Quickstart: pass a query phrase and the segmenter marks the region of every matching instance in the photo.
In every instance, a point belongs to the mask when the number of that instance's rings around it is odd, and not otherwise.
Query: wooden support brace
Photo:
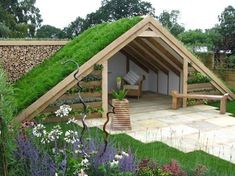
[[[102,117],[106,117],[106,113],[108,112],[108,62],[107,60],[103,63],[102,78],[102,105],[103,113]]]
[[[224,94],[224,95],[221,100],[220,103],[220,112],[221,114],[225,114],[226,112],[226,106],[228,97],[228,93]]]
[[[178,106],[177,97],[177,91],[172,91],[171,96],[172,94],[172,109],[176,110],[178,108],[177,104]]]

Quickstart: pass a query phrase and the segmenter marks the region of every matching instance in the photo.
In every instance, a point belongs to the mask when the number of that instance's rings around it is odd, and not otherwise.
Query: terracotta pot
[[[112,104],[115,108],[115,114],[114,114],[112,119],[111,126],[112,130],[131,130],[130,114],[129,111],[129,101],[127,99],[121,100],[113,99],[112,102]]]

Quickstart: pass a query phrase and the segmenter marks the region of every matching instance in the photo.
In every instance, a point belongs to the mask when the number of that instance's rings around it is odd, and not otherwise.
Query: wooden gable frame
[[[81,79],[90,73],[91,73],[95,64],[103,64],[107,66],[107,60],[136,38],[139,36],[144,37],[156,37],[160,36],[163,41],[165,42],[173,49],[182,57],[184,61],[183,68],[183,74],[187,74],[188,63],[192,64],[192,65],[196,70],[204,73],[214,81],[210,82],[222,93],[229,93],[229,99],[235,99],[235,95],[207,68],[193,55],[176,39],[153,18],[148,16],[142,20],[133,27],[110,44],[94,56],[80,67],[79,72],[79,79]],[[16,118],[19,121],[30,120],[32,119],[46,108],[50,104],[56,100],[64,94],[64,93],[75,85],[77,81],[75,80],[73,76],[76,71],[74,71],[63,80],[56,85],[37,100],[21,112]],[[184,78],[184,88],[182,89],[187,89],[187,75]],[[107,75],[104,71],[104,76]],[[147,31],[153,31],[151,32],[145,32]],[[104,98],[108,98],[105,95]],[[106,70],[107,73],[107,67]]]

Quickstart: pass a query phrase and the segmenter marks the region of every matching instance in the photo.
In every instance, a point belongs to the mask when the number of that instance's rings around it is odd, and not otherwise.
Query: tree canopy
[[[40,27],[37,31],[36,37],[39,38],[64,38],[65,36],[64,32],[60,29],[50,25],[44,25]]]
[[[5,37],[3,38],[12,37],[20,38],[29,37],[34,37],[36,32],[36,30],[40,25],[42,21],[39,9],[35,7],[35,4],[36,0],[1,0],[0,3],[0,37]]]
[[[185,28],[181,25],[178,22],[178,20],[180,12],[181,11],[175,10],[170,11],[172,12],[164,11],[159,15],[158,19],[162,24],[165,27],[175,36],[177,36],[181,33],[184,32]]]
[[[224,11],[223,11],[219,17],[219,23],[220,21],[219,27],[219,31],[222,37],[222,44],[223,48],[221,49],[227,50],[231,50],[231,51],[234,55],[235,51],[235,11],[234,7],[230,6],[229,6],[227,7],[226,7]]]
[[[102,0],[101,6],[98,10],[87,15],[85,19],[79,17],[74,21],[67,27],[64,30],[68,38],[70,38],[77,35],[88,28],[97,24],[99,24],[105,22],[115,21],[119,19],[128,17],[137,16],[150,15],[154,16],[155,14],[155,9],[153,8],[151,3],[139,0]]]

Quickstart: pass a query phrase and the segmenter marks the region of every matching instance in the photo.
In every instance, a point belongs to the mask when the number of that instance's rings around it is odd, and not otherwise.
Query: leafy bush
[[[17,107],[18,113],[32,103],[63,79],[77,68],[68,65],[64,66],[62,63],[69,59],[72,59],[77,62],[80,66],[82,65],[100,51],[140,21],[143,18],[137,17],[123,19],[110,23],[106,23],[98,25],[87,30],[81,34],[76,38],[70,42],[50,58],[46,60],[41,64],[36,67],[30,71],[14,84],[15,92],[15,96],[17,103]],[[96,65],[96,69],[101,70],[101,66]]]
[[[126,98],[127,91],[124,89],[120,89],[122,90],[116,90],[118,91],[113,90],[112,95],[115,99],[122,100],[124,100],[125,96]]]
[[[230,68],[234,69],[235,67],[235,55],[230,55],[230,56],[226,58],[227,67]]]
[[[14,147],[14,131],[9,130],[9,127],[13,130],[16,124],[14,124],[13,119],[13,114],[15,109],[15,105],[13,95],[13,90],[11,86],[7,83],[7,78],[2,68],[0,68],[0,169],[3,174],[3,175],[7,175],[9,165],[11,165],[12,159],[13,159],[12,154]]]
[[[210,82],[210,79],[206,76],[200,73],[195,71],[196,72],[193,72],[190,79],[188,80],[188,84],[202,83],[206,83]]]

